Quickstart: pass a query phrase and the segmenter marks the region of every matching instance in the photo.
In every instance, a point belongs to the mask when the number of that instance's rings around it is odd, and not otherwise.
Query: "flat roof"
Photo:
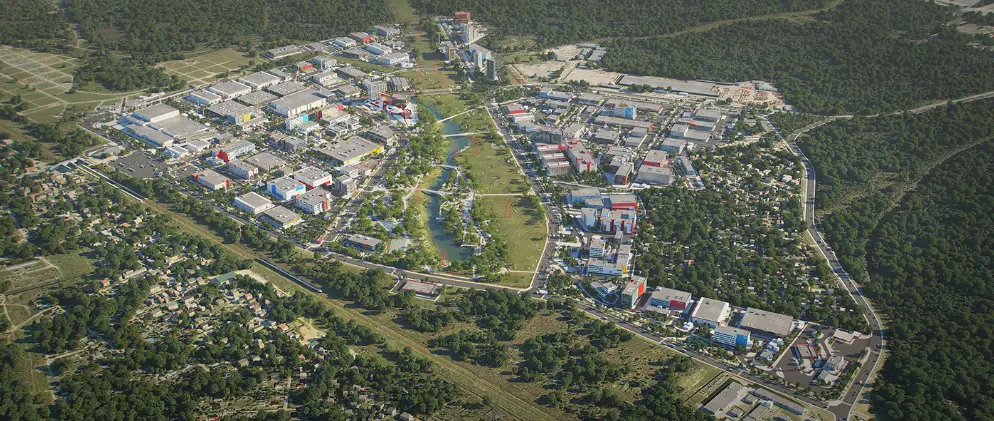
[[[719,326],[714,329],[714,333],[721,333],[729,335],[737,335],[750,336],[750,332],[744,329],[737,328],[729,326]]]
[[[651,293],[651,300],[660,300],[669,302],[675,300],[680,302],[687,303],[691,299],[692,293],[663,287],[660,287]]]
[[[268,152],[264,152],[245,158],[244,161],[256,166],[265,171],[285,165],[286,161]]]
[[[441,286],[441,285],[433,283],[429,283],[415,280],[407,280],[402,288],[403,291],[411,291],[417,294],[422,295],[435,295]]]
[[[723,301],[706,298],[702,298],[698,303],[693,313],[693,317],[711,321],[720,321],[720,319],[724,310],[728,309],[728,303]]]
[[[216,185],[230,180],[229,178],[213,170],[209,169],[205,169],[198,173],[197,180],[204,180],[211,184]]]
[[[273,203],[270,200],[263,196],[255,192],[250,192],[237,197],[236,199],[253,207],[254,208],[270,205]]]
[[[638,127],[647,129],[651,127],[651,124],[647,122],[616,117],[601,115],[595,118],[594,123],[597,124],[603,124],[615,126],[629,127],[633,128]]]
[[[143,126],[134,125],[129,127],[132,132],[139,136],[144,137],[164,145],[173,141],[173,139],[167,135],[159,131],[149,127]]]
[[[367,245],[367,246],[374,247],[381,243],[381,240],[375,238],[362,235],[358,234],[354,234],[349,236],[347,240],[351,243]]]
[[[158,104],[143,108],[135,111],[134,114],[139,115],[146,117],[151,120],[153,120],[164,115],[174,112],[178,112],[177,109],[164,103],[158,103]]]
[[[717,415],[722,413],[732,404],[740,398],[745,388],[742,384],[735,382],[731,382],[720,392],[703,407],[709,413]]]
[[[319,149],[319,152],[331,158],[344,162],[369,154],[380,147],[378,144],[358,137],[354,137],[332,147]]]
[[[205,90],[198,90],[188,94],[187,97],[196,97],[205,100],[209,102],[217,101],[221,99],[221,97],[215,93]]]
[[[227,81],[212,85],[209,89],[227,96],[235,96],[249,92],[252,90],[249,86],[233,81]]]
[[[324,188],[317,187],[306,192],[296,197],[296,199],[310,204],[315,204],[320,203],[328,198],[331,193],[323,189]]]
[[[304,84],[293,80],[290,80],[266,88],[266,90],[281,97],[289,95],[303,90],[306,88]]]
[[[153,123],[162,128],[175,138],[182,139],[208,130],[208,127],[184,116],[179,116]]]
[[[290,191],[302,186],[304,184],[300,182],[288,175],[271,181],[270,180],[269,184],[276,187],[278,190],[285,191]]]
[[[258,86],[279,83],[281,80],[281,78],[265,72],[256,72],[242,77],[237,80]]]
[[[318,92],[312,89],[305,89],[305,90],[288,95],[280,99],[275,101],[270,104],[273,107],[281,108],[287,110],[292,110],[318,102],[323,101],[324,97],[318,94]]]
[[[233,100],[229,100],[210,106],[207,111],[220,116],[237,116],[247,114],[252,110],[247,106]]]
[[[671,89],[678,92],[684,92],[690,94],[710,96],[717,96],[717,85],[713,83],[697,81],[683,81],[674,79],[650,76],[624,75],[618,82],[619,85],[627,86],[632,85],[648,85],[653,88],[658,89]]]
[[[292,175],[297,179],[302,178],[310,180],[315,180],[331,176],[331,174],[319,168],[311,166],[307,166],[297,171]]]
[[[256,106],[260,105],[264,105],[278,98],[277,96],[265,91],[259,90],[241,96],[237,98],[237,101],[243,104]]]
[[[781,336],[786,336],[792,330],[793,320],[791,316],[775,313],[754,308],[747,308],[738,327],[772,333]]]
[[[276,206],[262,213],[264,215],[270,218],[283,224],[289,223],[294,221],[298,219],[299,215],[293,211],[285,207],[281,206]]]

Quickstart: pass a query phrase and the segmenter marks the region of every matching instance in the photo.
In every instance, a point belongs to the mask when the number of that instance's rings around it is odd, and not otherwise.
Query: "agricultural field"
[[[175,75],[191,84],[201,85],[210,83],[216,80],[218,75],[227,72],[236,71],[250,65],[255,62],[266,60],[262,58],[254,59],[248,58],[246,54],[229,48],[225,48],[190,57],[180,60],[162,62],[158,65],[165,68],[165,72],[170,75]]]
[[[544,211],[540,206],[534,206],[530,200],[522,196],[484,196],[475,198],[474,206],[482,206],[491,210],[496,217],[494,221],[498,235],[505,240],[508,245],[509,258],[508,265],[511,270],[533,272],[542,253],[547,234]],[[511,286],[527,286],[527,282],[523,285],[508,285]]]

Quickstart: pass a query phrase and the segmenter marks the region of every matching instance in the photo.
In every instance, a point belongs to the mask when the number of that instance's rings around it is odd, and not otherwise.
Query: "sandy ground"
[[[591,86],[595,86],[603,84],[615,83],[622,75],[621,73],[611,72],[601,70],[589,69],[582,69],[576,68],[567,75],[564,78],[563,82],[584,80],[588,82]]]
[[[567,62],[548,61],[536,64],[514,64],[513,67],[524,76],[528,78],[550,77],[552,73],[566,66]]]

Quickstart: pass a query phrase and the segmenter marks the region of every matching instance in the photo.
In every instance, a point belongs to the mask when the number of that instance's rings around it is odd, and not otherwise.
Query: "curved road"
[[[807,228],[819,251],[829,264],[833,272],[855,301],[863,310],[871,330],[868,359],[864,363],[855,379],[855,383],[851,384],[840,402],[828,408],[840,420],[848,419],[856,402],[864,389],[870,376],[877,368],[881,360],[881,352],[885,345],[883,328],[879,317],[873,307],[865,298],[860,287],[844,269],[833,250],[828,246],[815,222],[815,211],[814,200],[816,192],[816,173],[813,165],[796,144],[796,139],[805,132],[834,120],[830,119],[803,128],[785,138],[775,126],[770,123],[780,139],[786,142],[791,152],[800,158],[805,174],[805,187],[802,193],[802,202],[804,218]]]

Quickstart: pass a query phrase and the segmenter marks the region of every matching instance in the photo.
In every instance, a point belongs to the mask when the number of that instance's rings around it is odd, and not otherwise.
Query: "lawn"
[[[461,167],[473,177],[477,194],[493,194],[524,193],[530,190],[529,183],[524,178],[509,152],[503,148],[503,144],[493,145],[475,136],[468,147],[457,155],[457,159]]]
[[[94,268],[91,260],[80,253],[75,253],[71,254],[63,254],[46,257],[46,259],[54,265],[59,267],[61,271],[63,279],[70,280],[86,276],[93,272]]]
[[[251,66],[250,62],[257,62],[265,59],[250,58],[244,53],[228,48],[224,48],[188,57],[182,60],[177,60],[162,62],[157,65],[163,67],[168,75],[175,75],[188,82],[201,84],[213,82],[218,74],[228,71],[236,71],[245,66]]]
[[[491,210],[496,216],[495,220],[497,235],[504,239],[508,246],[508,266],[511,270],[526,271],[534,271],[543,250],[547,234],[544,210],[540,206],[536,207],[531,204],[530,200],[523,197],[507,196],[485,196],[475,198],[474,206],[482,206]]]

